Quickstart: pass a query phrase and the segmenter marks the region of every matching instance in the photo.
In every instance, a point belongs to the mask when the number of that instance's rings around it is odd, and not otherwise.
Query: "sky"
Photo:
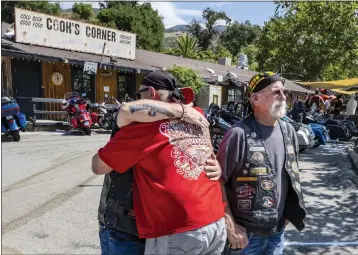
[[[228,17],[229,17],[234,21],[244,22],[248,20],[253,24],[255,24],[263,26],[265,21],[267,21],[273,16],[276,5],[272,2],[151,2],[153,8],[157,9],[160,15],[163,16],[165,27],[168,28],[177,25],[189,24],[193,19],[202,20],[202,12],[205,8],[209,7],[217,11],[225,11]],[[74,2],[60,2],[62,8],[71,8]],[[99,6],[98,2],[90,2],[94,8],[98,8]]]

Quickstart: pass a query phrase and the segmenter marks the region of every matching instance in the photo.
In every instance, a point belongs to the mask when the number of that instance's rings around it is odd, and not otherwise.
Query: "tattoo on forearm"
[[[176,116],[168,110],[166,108],[149,104],[139,104],[137,105],[133,105],[129,106],[129,109],[132,114],[134,114],[134,112],[141,111],[148,111],[148,115],[151,117],[155,117],[157,113],[159,113],[170,118],[174,118]]]

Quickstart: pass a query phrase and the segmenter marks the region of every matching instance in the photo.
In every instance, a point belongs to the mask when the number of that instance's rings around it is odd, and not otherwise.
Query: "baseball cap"
[[[188,104],[194,101],[194,93],[192,89],[188,87],[179,88],[180,84],[178,80],[174,76],[173,74],[161,70],[157,70],[152,72],[145,76],[141,84],[146,86],[150,86],[157,90],[166,90],[171,91],[170,97],[174,102],[180,101],[185,104]]]
[[[281,81],[284,82],[284,80],[281,76],[276,73],[272,72],[262,72],[264,73],[259,73],[253,76],[250,80],[248,86],[248,90],[249,94],[251,94],[259,91],[262,90],[273,83],[277,81]]]

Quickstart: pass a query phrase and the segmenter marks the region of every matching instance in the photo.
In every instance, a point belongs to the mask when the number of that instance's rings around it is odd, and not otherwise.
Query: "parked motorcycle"
[[[207,111],[205,111],[205,116],[210,124],[209,130],[210,130],[212,146],[213,146],[214,152],[216,154],[219,148],[221,142],[225,133],[231,126],[231,124],[227,122],[223,119],[222,115],[228,116],[226,110],[224,109],[220,109],[220,107],[212,102],[209,107]]]
[[[319,144],[316,139],[316,137],[312,129],[309,125],[304,125],[306,124],[299,123],[293,120],[287,116],[286,116],[281,119],[291,124],[294,128],[296,132],[299,146],[299,152],[304,152],[307,148],[311,147],[315,147],[319,146]]]
[[[109,98],[104,102],[101,105],[97,104],[95,105],[99,107],[101,113],[97,115],[97,120],[100,127],[106,130],[112,130],[113,125],[115,122],[115,116],[121,104],[120,104],[118,100],[113,97]],[[108,104],[108,103],[111,98],[114,102],[114,104]]]
[[[70,124],[74,129],[78,129],[84,131],[86,135],[90,135],[91,133],[91,127],[93,124],[92,120],[90,116],[90,115],[86,109],[87,103],[85,99],[83,97],[85,97],[87,93],[83,93],[82,98],[78,92],[69,92],[65,94],[63,104],[63,109],[68,112],[69,116],[68,117],[68,121]]]
[[[20,130],[24,132],[27,124],[26,115],[20,112],[20,108],[18,104],[15,99],[11,99],[8,97],[2,97],[1,100],[1,112],[2,112],[1,116],[2,120],[1,125],[1,132],[8,136],[12,136],[14,141],[20,141]]]

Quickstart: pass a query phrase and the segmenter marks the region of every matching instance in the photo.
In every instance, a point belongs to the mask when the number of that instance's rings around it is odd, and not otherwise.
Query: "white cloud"
[[[150,3],[154,9],[158,10],[158,13],[163,17],[163,21],[166,28],[178,25],[188,24],[187,20],[191,21],[193,17],[201,17],[202,15],[202,11],[200,10],[188,9],[180,9],[175,6],[175,3],[171,2],[150,2]],[[75,2],[60,2],[61,7],[64,9],[72,8],[72,7]],[[83,2],[86,3],[91,3],[94,9],[95,8],[99,8],[99,2]],[[185,19],[182,17],[190,17],[190,19]],[[143,3],[143,1],[140,1],[139,4]],[[57,1],[55,0],[49,0],[52,1]]]
[[[218,8],[226,6],[229,6],[233,3],[229,2],[212,2],[214,3],[210,3],[209,6],[214,8]]]
[[[186,16],[191,16],[200,17],[202,16],[202,12],[201,10],[185,9],[176,9],[176,12],[181,15]]]
[[[163,17],[164,24],[166,28],[168,28],[177,25],[188,24],[188,22],[181,17],[184,16],[199,17],[202,15],[202,11],[198,10],[186,9],[178,9],[173,2],[150,2],[153,8],[157,10],[159,14]]]

